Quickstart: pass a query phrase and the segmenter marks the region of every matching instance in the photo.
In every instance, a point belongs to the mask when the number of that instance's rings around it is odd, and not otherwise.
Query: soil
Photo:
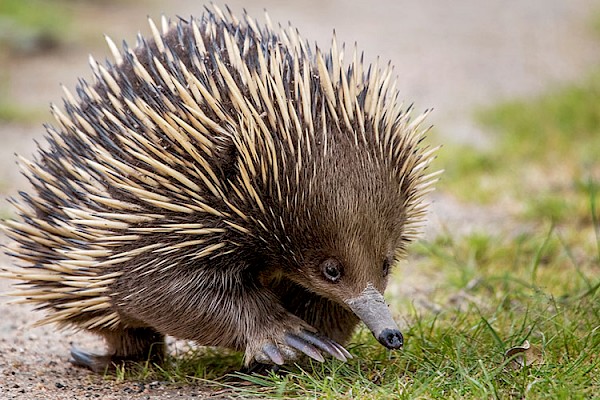
[[[399,85],[407,102],[414,102],[418,111],[434,106],[435,111],[430,120],[443,140],[468,142],[487,147],[494,141],[473,122],[473,109],[516,96],[531,96],[554,84],[576,79],[600,61],[600,50],[590,24],[590,11],[600,9],[598,2],[587,0],[503,0],[447,2],[442,0],[423,2],[388,0],[377,2],[376,6],[364,1],[306,1],[289,2],[236,0],[228,3],[237,14],[244,8],[261,20],[265,7],[273,21],[292,22],[305,37],[327,49],[334,27],[338,41],[353,44],[356,40],[370,62],[380,55],[380,65],[391,61],[399,78]],[[30,326],[40,315],[28,306],[8,304],[9,297],[1,295],[10,289],[10,282],[0,279],[0,384],[0,399],[147,398],[212,398],[226,396],[222,393],[212,393],[201,386],[175,385],[164,382],[141,383],[135,382],[117,383],[73,366],[68,362],[70,345],[74,343],[81,347],[102,350],[102,342],[82,332],[58,331],[52,326],[34,327]],[[122,38],[133,44],[138,30],[148,35],[146,17],[199,15],[203,9],[197,0],[179,0],[167,2],[71,2],[80,36],[53,50],[16,55],[0,61],[3,76],[8,76],[6,91],[17,106],[46,110],[49,102],[61,103],[60,82],[73,90],[79,77],[91,78],[86,59],[89,53],[101,60],[109,53],[103,42],[102,33],[110,35],[118,44]],[[432,237],[442,229],[458,234],[476,230],[511,230],[510,210],[504,205],[488,207],[463,204],[446,193],[436,193],[426,236]],[[13,196],[28,185],[15,166],[14,152],[28,157],[35,151],[34,139],[43,142],[43,128],[37,123],[0,123],[0,196]],[[405,266],[402,272],[406,282],[419,283],[423,292],[436,283],[419,279],[418,273]],[[393,296],[418,295],[408,284],[393,286]],[[0,206],[3,216],[10,215],[10,208],[4,199]],[[0,263],[11,262],[2,255]],[[49,112],[43,120],[51,121]]]

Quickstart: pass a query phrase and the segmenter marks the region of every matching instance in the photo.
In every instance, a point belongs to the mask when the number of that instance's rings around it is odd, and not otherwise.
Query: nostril
[[[384,346],[389,349],[400,349],[403,345],[403,336],[401,332],[397,330],[391,329],[384,329],[380,334],[378,338],[377,338],[380,343]]]

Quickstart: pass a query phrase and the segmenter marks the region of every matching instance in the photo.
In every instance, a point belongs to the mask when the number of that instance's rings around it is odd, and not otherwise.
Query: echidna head
[[[408,240],[403,231],[407,216],[403,204],[406,200],[401,184],[384,163],[375,162],[374,154],[368,154],[368,149],[357,149],[350,142],[335,143],[312,177],[306,177],[301,183],[303,201],[295,206],[292,211],[296,223],[289,222],[286,226],[290,226],[286,233],[290,242],[290,249],[293,253],[290,262],[296,264],[296,268],[287,268],[292,279],[309,286],[311,290],[340,303],[344,303],[357,296],[370,284],[382,293],[385,289],[391,267],[403,251]]]

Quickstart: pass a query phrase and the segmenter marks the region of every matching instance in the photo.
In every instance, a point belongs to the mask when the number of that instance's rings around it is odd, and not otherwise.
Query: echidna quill
[[[121,51],[108,39],[114,62],[103,65],[91,60],[95,83],[80,81],[76,97],[66,90],[64,110],[52,106],[58,127],[47,127],[47,149],[39,149],[35,161],[19,160],[33,188],[13,202],[21,218],[4,222],[12,243],[6,250],[19,264],[5,269],[9,276],[22,281],[16,294],[47,312],[42,322],[75,327],[97,333],[107,341],[108,353],[100,355],[72,349],[72,361],[100,372],[117,360],[163,359],[165,335],[245,352],[245,363],[284,364],[305,355],[322,362],[324,354],[344,361],[352,356],[343,347],[360,319],[381,344],[392,350],[403,346],[403,337],[382,296],[392,267],[419,230],[427,206],[423,200],[438,173],[425,173],[435,150],[423,146],[422,115],[412,120],[399,100],[391,68],[365,67],[355,50],[348,63],[334,40],[328,53],[302,40],[296,29],[262,26],[245,14],[240,19],[215,7],[196,19],[173,23],[163,18],[160,30],[151,22],[152,39],[139,38],[135,50],[124,44]]]

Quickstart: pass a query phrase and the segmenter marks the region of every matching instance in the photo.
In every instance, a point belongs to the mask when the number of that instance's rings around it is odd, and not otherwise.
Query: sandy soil
[[[266,7],[272,20],[286,23],[289,19],[308,38],[328,48],[332,30],[336,29],[338,40],[351,44],[357,41],[369,61],[379,55],[382,62],[393,61],[406,102],[415,102],[418,111],[433,106],[436,110],[431,119],[444,139],[489,145],[489,138],[477,128],[472,119],[473,108],[509,97],[534,95],[553,83],[575,79],[600,60],[600,52],[587,23],[592,10],[597,10],[600,4],[590,0],[492,0],[484,2],[473,0],[450,3],[441,0],[415,2],[388,0],[378,2],[376,6],[360,1],[299,1],[283,4],[272,0],[262,2],[237,0],[228,3],[238,13],[244,6],[250,14],[260,17]],[[9,305],[1,294],[9,289],[9,282],[0,279],[0,386],[0,399],[143,398],[159,398],[203,397],[210,395],[198,387],[174,387],[163,382],[115,384],[68,364],[68,349],[73,342],[80,346],[102,349],[99,341],[82,333],[58,332],[52,327],[31,328],[30,324],[38,317],[28,306]],[[138,29],[147,35],[146,14],[158,19],[161,14],[186,16],[199,14],[202,8],[196,0],[177,0],[168,2],[109,2],[100,7],[90,2],[77,5],[75,11],[83,38],[53,52],[23,56],[4,61],[1,67],[9,76],[8,89],[15,103],[23,106],[46,109],[49,102],[60,102],[59,82],[74,88],[78,77],[91,77],[86,63],[88,52],[102,60],[108,52],[103,43],[102,34],[107,33],[118,43],[122,37],[132,44]],[[432,236],[442,228],[454,232],[465,232],[476,229],[510,229],[510,211],[502,207],[483,208],[461,203],[444,193],[436,193],[427,234]],[[0,124],[0,177],[2,197],[11,196],[27,186],[15,167],[13,153],[29,156],[34,150],[34,140],[43,137],[43,129],[37,124]],[[419,279],[418,272],[406,267],[402,274],[413,284],[432,285]],[[393,287],[394,295],[416,295],[409,285]],[[8,210],[6,203],[1,202],[0,210]],[[0,263],[11,262],[4,257]]]

